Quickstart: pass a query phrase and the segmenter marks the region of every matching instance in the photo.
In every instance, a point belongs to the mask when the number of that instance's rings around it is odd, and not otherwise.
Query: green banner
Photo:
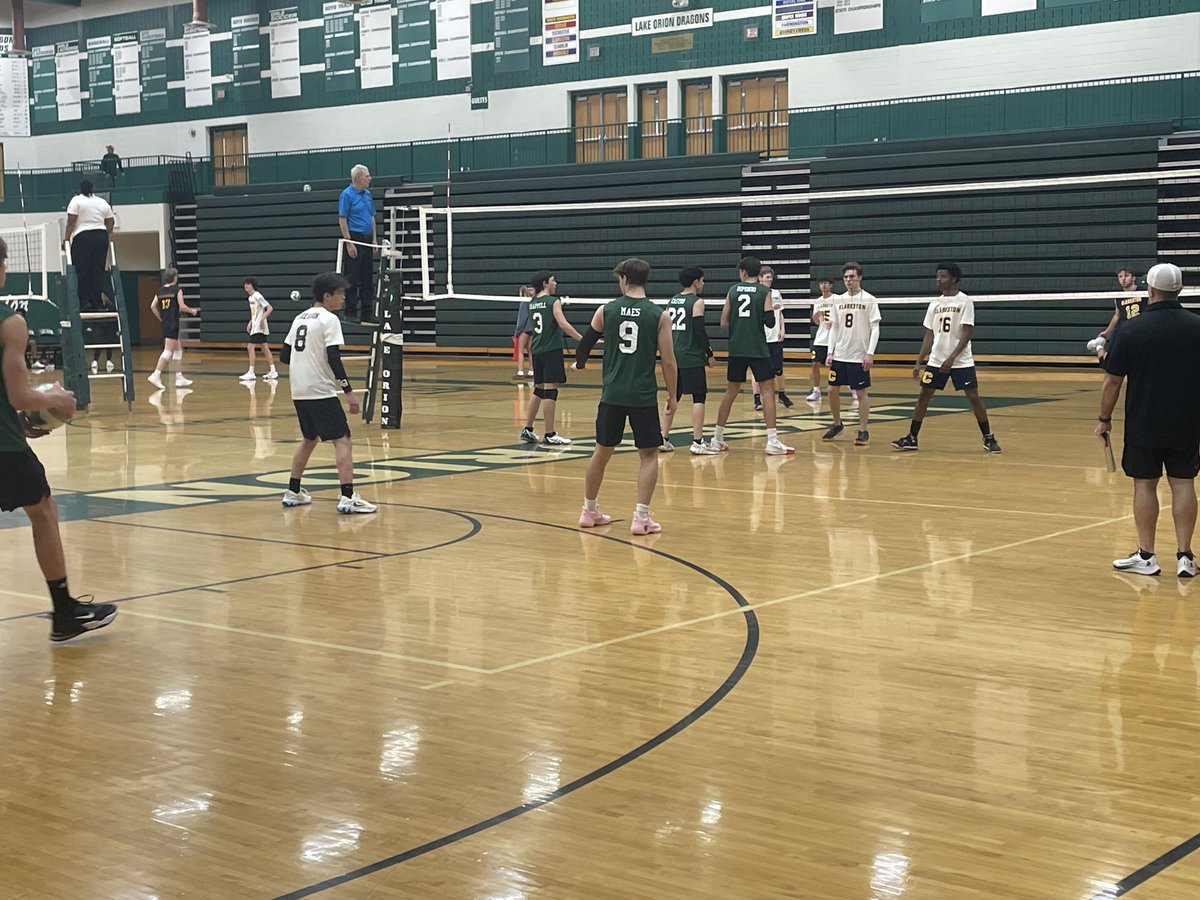
[[[111,36],[89,38],[86,43],[87,53],[86,69],[87,73],[89,96],[88,111],[90,116],[110,116],[115,114],[114,95],[114,69]]]
[[[356,90],[358,86],[356,66],[357,56],[357,29],[354,17],[355,5],[344,2],[327,2],[323,4],[324,26],[325,91],[339,91]]]
[[[494,0],[494,72],[499,74],[530,70],[530,30],[531,26],[530,7],[530,0]]]
[[[232,50],[233,58],[232,78],[233,97],[240,100],[257,99],[261,94],[261,42],[260,27],[261,23],[259,14],[249,14],[231,17]]]
[[[57,78],[55,49],[53,45],[32,48],[32,85],[34,101],[33,112],[33,124],[58,123],[57,101]]]
[[[166,28],[142,30],[140,34],[140,64],[141,106],[142,112],[155,111],[164,111],[168,110]]]
[[[397,67],[399,84],[427,82],[433,79],[432,54],[433,38],[430,0],[397,0],[397,44],[399,61]]]
[[[921,0],[921,22],[925,24],[958,19],[974,17],[978,15],[977,0]]]

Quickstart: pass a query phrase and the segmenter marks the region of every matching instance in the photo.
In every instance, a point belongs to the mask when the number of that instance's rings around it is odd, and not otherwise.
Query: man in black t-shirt
[[[1161,571],[1153,548],[1159,508],[1156,488],[1165,468],[1172,495],[1172,512],[1178,544],[1177,575],[1192,578],[1199,571],[1190,546],[1198,512],[1194,480],[1200,471],[1200,324],[1200,317],[1182,308],[1177,298],[1183,287],[1181,269],[1171,264],[1158,264],[1146,276],[1150,302],[1141,314],[1125,322],[1107,360],[1096,434],[1103,437],[1111,430],[1111,417],[1126,376],[1125,424],[1122,469],[1134,482],[1134,516],[1140,545],[1129,557],[1113,561],[1114,569],[1140,575],[1157,575]]]

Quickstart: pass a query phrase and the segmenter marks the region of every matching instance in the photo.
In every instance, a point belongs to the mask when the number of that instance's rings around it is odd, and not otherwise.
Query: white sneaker
[[[41,372],[46,368],[45,364],[39,360],[34,362],[33,362],[31,367],[33,371]]]
[[[193,381],[188,379],[181,375],[177,374],[175,380],[175,387],[186,387],[192,385]]]
[[[1177,559],[1177,575],[1182,578],[1190,578],[1195,577],[1200,569],[1194,559],[1184,556]]]
[[[272,368],[270,371],[263,376],[263,380],[270,381],[278,379],[278,374],[276,369]]]
[[[94,375],[98,373],[98,361],[93,360],[91,364],[91,371]]]
[[[805,398],[807,402],[819,401],[821,398],[821,392],[819,388],[813,388]]]
[[[715,436],[709,440],[708,445],[711,450],[718,452],[727,451],[729,450],[729,445],[722,439],[718,439]]]
[[[341,514],[368,514],[377,512],[377,506],[366,501],[357,492],[348,498],[344,496],[340,497],[337,506],[337,512]]]
[[[718,455],[720,451],[711,447],[703,441],[693,441],[690,447],[690,453],[697,456]]]
[[[249,369],[239,377],[239,381],[256,381],[257,377],[253,369]]]
[[[662,443],[659,448],[660,452],[665,453],[669,453],[674,451],[675,449],[674,445],[673,445],[668,438],[664,438]]]
[[[543,437],[542,443],[548,445],[569,445],[572,443],[571,439],[566,438],[559,434],[555,433],[556,434],[548,435]]]
[[[765,450],[767,455],[771,455],[776,456],[793,454],[795,449],[784,444],[776,438],[768,440]]]
[[[147,381],[157,388],[161,390],[164,386],[162,382],[161,376],[158,371],[154,371],[147,377]]]
[[[1159,574],[1161,570],[1156,555],[1151,555],[1150,559],[1144,559],[1139,550],[1135,550],[1126,558],[1114,560],[1112,564],[1114,569],[1134,574],[1151,576]]]
[[[106,360],[106,372],[111,373],[114,371],[115,366],[112,360]]]
[[[282,500],[282,505],[288,508],[305,505],[310,505],[312,502],[312,498],[309,492],[302,487],[299,492],[294,492],[289,489],[285,490]]]

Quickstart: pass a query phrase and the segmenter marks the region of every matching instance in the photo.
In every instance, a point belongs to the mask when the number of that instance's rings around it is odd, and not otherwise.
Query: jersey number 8
[[[302,325],[297,328],[295,340],[294,349],[299,352],[305,350],[306,346],[308,328],[307,325]]]

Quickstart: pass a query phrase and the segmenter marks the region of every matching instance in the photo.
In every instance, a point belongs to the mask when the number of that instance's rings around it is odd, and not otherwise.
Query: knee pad
[[[706,393],[693,393],[692,396],[694,404],[699,404],[703,405],[706,401]]]
[[[534,396],[540,399],[545,399],[547,392],[543,388],[539,387],[535,387],[533,391]]]
[[[182,359],[183,353],[181,349],[178,349],[172,352],[172,359],[177,361]]]
[[[559,392],[557,388],[554,389],[549,389],[545,390],[543,395],[545,399],[553,401],[557,401]]]

